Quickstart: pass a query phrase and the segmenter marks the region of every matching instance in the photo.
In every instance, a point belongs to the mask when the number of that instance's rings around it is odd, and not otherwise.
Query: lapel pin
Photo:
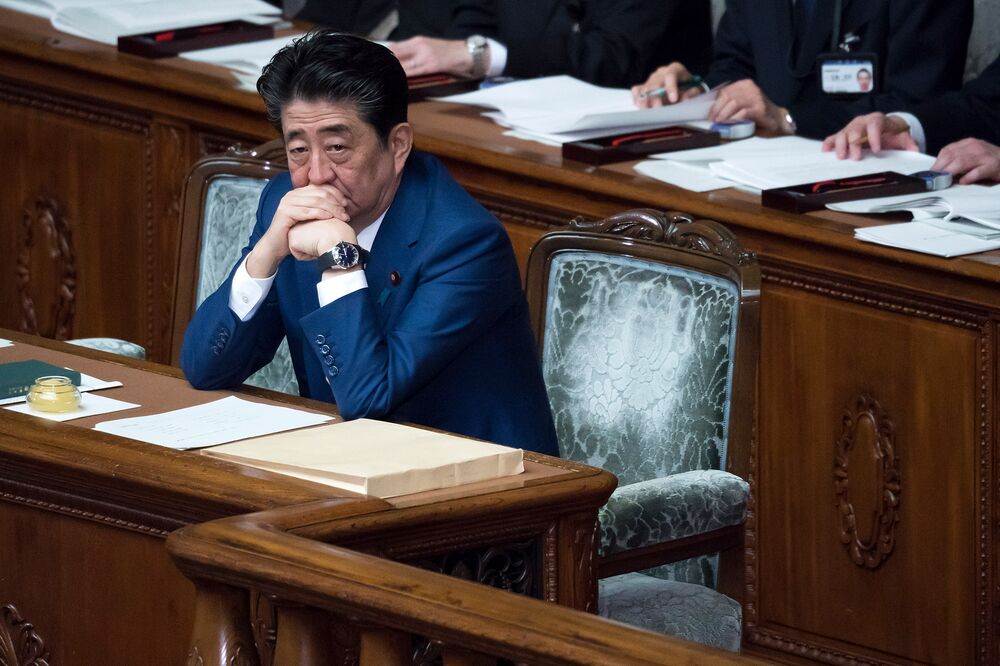
[[[394,286],[398,286],[401,282],[401,278],[400,274],[396,271],[392,271],[389,276],[390,283]]]

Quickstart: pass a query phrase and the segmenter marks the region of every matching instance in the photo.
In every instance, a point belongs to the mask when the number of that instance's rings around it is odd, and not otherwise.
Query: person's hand
[[[292,252],[290,241],[291,229],[302,223],[320,220],[335,220],[346,224],[350,219],[346,211],[344,195],[330,185],[307,185],[292,190],[285,194],[278,206],[268,229],[247,258],[246,270],[252,277],[261,278],[273,275],[281,261]]]
[[[721,87],[709,113],[709,119],[714,122],[731,122],[745,120],[753,120],[759,130],[782,134],[794,134],[794,129],[786,120],[786,111],[776,105],[764,94],[756,83],[749,78]]]
[[[946,171],[955,175],[962,175],[959,183],[968,184],[983,180],[1000,181],[1000,147],[979,139],[968,138],[946,145],[940,152],[932,170]]]
[[[295,225],[288,231],[288,243],[290,252],[294,258],[301,261],[315,259],[341,241],[357,244],[357,237],[352,227],[343,220],[332,218],[331,219],[307,221]]]
[[[447,40],[420,36],[392,43],[388,46],[397,57],[408,77],[439,73],[445,73],[465,77],[472,76],[473,60],[463,40]]]
[[[700,86],[680,90],[680,84],[691,79],[692,75],[682,63],[674,62],[669,65],[660,67],[651,74],[645,83],[633,86],[631,90],[634,103],[640,108],[647,108],[656,107],[697,96],[703,92]],[[642,94],[660,90],[664,92],[643,98]]]
[[[834,150],[839,160],[849,157],[853,160],[861,160],[863,149],[867,144],[875,154],[884,149],[892,149],[918,151],[918,146],[910,133],[910,127],[902,118],[895,116],[887,116],[879,111],[854,118],[842,129],[824,140],[822,148],[826,152]]]

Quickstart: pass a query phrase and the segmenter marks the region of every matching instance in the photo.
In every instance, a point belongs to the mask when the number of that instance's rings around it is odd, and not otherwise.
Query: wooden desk
[[[140,409],[61,424],[7,411],[0,413],[0,610],[0,662],[21,664],[50,651],[52,664],[179,664],[184,661],[194,617],[194,588],[172,565],[162,542],[169,532],[187,524],[279,507],[306,507],[309,519],[295,534],[434,570],[486,582],[494,581],[521,593],[593,611],[597,592],[593,566],[596,512],[615,486],[614,476],[595,469],[529,453],[524,475],[383,501],[190,453],[178,452],[90,430],[94,422],[199,404],[228,393],[194,391],[170,368],[125,359],[105,360],[107,355],[31,338],[16,337],[25,342],[0,350],[0,362],[33,358],[69,365],[100,378],[122,380],[126,385],[104,394],[143,405]],[[271,650],[274,622],[267,603],[258,598],[253,609],[257,642]],[[267,402],[278,400],[334,414],[332,406],[256,390],[246,398]],[[4,645],[24,646],[17,659],[5,661]],[[327,525],[322,535],[309,533],[322,523]]]
[[[508,138],[469,109],[424,102],[410,108],[419,148],[438,154],[460,181],[505,222],[522,262],[531,243],[544,231],[579,213],[594,217],[642,205],[722,221],[760,256],[763,270],[759,413],[753,475],[754,499],[747,532],[746,647],[771,655],[832,663],[889,663],[982,664],[999,662],[1000,557],[998,553],[997,329],[1000,306],[1000,253],[946,260],[861,243],[853,239],[854,226],[878,222],[829,213],[796,216],[762,208],[755,197],[730,190],[698,195],[654,182],[632,172],[629,164],[598,168],[561,161],[556,149]],[[180,61],[151,63],[52,32],[44,23],[0,11],[0,140],[11,174],[0,186],[2,219],[20,230],[0,236],[0,256],[17,257],[29,247],[30,279],[18,281],[16,261],[0,281],[0,321],[17,328],[33,310],[39,332],[61,335],[70,319],[73,335],[111,334],[145,343],[154,358],[166,358],[180,176],[194,157],[231,139],[262,140],[271,136],[253,94],[236,91],[216,69]],[[72,230],[75,261],[49,259],[47,242],[26,243],[25,229],[54,229],[57,239],[65,226],[33,212],[46,195],[54,198]],[[120,260],[110,263],[108,248],[118,245]]]

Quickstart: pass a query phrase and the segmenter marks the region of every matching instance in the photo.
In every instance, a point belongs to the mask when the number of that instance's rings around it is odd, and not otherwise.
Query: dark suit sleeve
[[[559,74],[567,74],[600,85],[621,87],[640,82],[649,74],[650,62],[649,54],[659,52],[676,8],[682,0],[651,2],[647,0],[534,0],[530,3],[486,2],[473,0],[456,14],[456,21],[461,21],[465,34],[471,34],[477,24],[482,28],[482,33],[492,37],[508,48],[504,75],[522,78]],[[491,32],[489,14],[496,16],[496,28]]]
[[[274,288],[270,290],[257,312],[247,322],[241,322],[229,306],[232,278],[239,265],[261,237],[269,224],[280,197],[274,193],[272,180],[263,191],[257,213],[257,220],[248,243],[226,281],[199,306],[184,335],[180,363],[185,375],[194,387],[200,389],[232,388],[240,385],[252,374],[271,361],[277,348],[285,334]]]
[[[755,80],[756,74],[753,59],[753,46],[748,31],[749,22],[746,13],[747,9],[741,0],[727,0],[725,12],[720,19],[715,36],[713,61],[705,78],[706,83],[713,87],[726,82],[733,82],[749,78]]]
[[[1000,146],[1000,58],[998,58],[977,78],[969,82],[963,89],[917,105],[912,111],[922,124],[927,142],[927,152],[934,155],[947,144],[969,137],[982,139]]]
[[[419,282],[410,300],[386,330],[380,324],[378,311],[369,288],[353,292],[301,318],[300,323],[306,339],[318,343],[312,348],[328,379],[341,415],[348,419],[364,417],[379,418],[386,416],[435,378],[475,340],[480,337],[522,298],[510,243],[502,227],[496,222],[486,225],[457,225],[446,234],[420,241],[437,243],[418,268]]]
[[[918,102],[954,90],[960,85],[966,57],[968,35],[971,28],[973,7],[971,0],[889,0],[887,26],[884,47],[867,39],[866,46],[880,52],[882,61],[879,68],[882,77],[881,92],[853,101],[840,101],[821,94],[803,103],[793,103],[789,109],[798,126],[799,133],[809,137],[822,138],[840,129],[855,116],[875,111],[892,112],[906,109]]]

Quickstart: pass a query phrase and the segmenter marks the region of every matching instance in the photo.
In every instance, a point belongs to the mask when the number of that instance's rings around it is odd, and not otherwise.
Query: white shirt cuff
[[[486,74],[487,77],[495,77],[501,75],[505,69],[507,57],[507,51],[506,47],[493,39],[487,38],[490,51],[490,62]]]
[[[917,117],[912,114],[905,112],[893,112],[886,115],[898,117],[908,124],[911,136],[917,144],[920,151],[925,154],[927,146],[925,133],[921,123]]]
[[[351,293],[368,287],[365,271],[353,271],[322,279],[317,285],[317,293],[320,307],[323,307]]]
[[[254,316],[267,295],[275,278],[276,273],[266,278],[259,279],[251,277],[246,269],[246,259],[245,257],[234,274],[231,284],[231,289],[229,299],[229,307],[242,322],[246,322]]]

